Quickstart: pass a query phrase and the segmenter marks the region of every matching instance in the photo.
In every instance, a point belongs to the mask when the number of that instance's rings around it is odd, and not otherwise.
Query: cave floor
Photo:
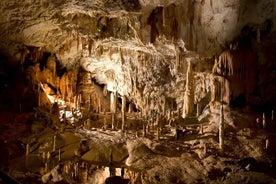
[[[86,129],[82,126],[74,127],[68,125],[61,131],[47,125],[41,130],[33,120],[33,113],[1,113],[1,170],[8,175],[21,183],[35,183],[39,182],[50,183],[103,183],[110,174],[110,167],[116,170],[115,175],[121,175],[121,168],[125,168],[124,177],[132,183],[250,183],[276,183],[275,176],[276,171],[275,152],[275,131],[269,131],[243,127],[227,131],[225,137],[224,150],[219,150],[218,136],[217,131],[213,123],[206,124],[202,127],[203,133],[200,126],[187,126],[186,132],[180,134],[176,141],[171,126],[165,125],[159,138],[154,127],[144,135],[143,129],[121,130],[104,129],[98,126],[102,119],[97,120],[94,128]],[[265,148],[267,136],[270,140],[269,150]],[[26,148],[29,152],[26,156]],[[56,170],[57,166],[61,168]]]

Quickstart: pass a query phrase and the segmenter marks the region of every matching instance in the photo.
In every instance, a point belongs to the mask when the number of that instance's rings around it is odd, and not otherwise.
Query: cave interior
[[[52,1],[40,0],[2,0],[0,4],[0,76],[0,183],[91,183],[95,184],[112,183],[150,184],[159,183],[276,183],[276,124],[274,113],[276,106],[276,0],[232,0],[224,1],[202,0],[156,0],[152,1],[142,0],[67,0]]]

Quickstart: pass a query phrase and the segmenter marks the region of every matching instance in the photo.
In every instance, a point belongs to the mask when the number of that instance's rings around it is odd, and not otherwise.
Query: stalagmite
[[[78,95],[74,96],[74,107],[77,108],[77,96]]]
[[[93,41],[91,40],[88,41],[88,46],[89,56],[91,56],[91,53]]]
[[[257,43],[258,43],[262,42],[260,40],[260,28],[258,26],[257,31],[257,36],[256,40],[257,38]]]
[[[26,156],[28,156],[30,152],[30,145],[28,143],[26,146]]]
[[[175,46],[175,50],[176,62],[174,66],[174,75],[177,75],[178,74],[178,70],[180,62],[180,50],[178,46],[176,44]]]
[[[48,164],[49,163],[45,162],[44,167],[45,172],[48,172]]]
[[[160,117],[158,114],[156,119],[157,129],[157,140],[161,139],[160,138]]]
[[[157,140],[161,139],[160,138],[160,128],[158,124],[157,129]]]
[[[128,113],[132,113],[133,111],[133,104],[131,103],[129,104]]]
[[[108,126],[107,119],[107,115],[105,111],[104,112],[104,129],[106,130]]]
[[[176,125],[174,128],[174,136],[175,140],[178,140],[179,138],[178,129]]]
[[[163,101],[162,108],[162,113],[165,117],[166,109],[166,97],[164,96],[162,96]]]
[[[98,102],[98,113],[100,113],[102,109],[101,104],[101,99],[98,97],[97,96]]]
[[[74,164],[74,177],[76,178],[78,175],[78,163]]]
[[[197,107],[196,111],[196,115],[198,118],[200,114],[199,109],[199,104],[197,102],[196,109]]]
[[[23,112],[22,111],[22,105],[20,101],[19,103],[19,113]]]
[[[112,125],[112,129],[116,128],[115,127],[115,123],[116,119],[115,121],[116,113],[116,103],[117,93],[115,92],[111,92],[110,95],[110,108]]]
[[[164,26],[165,28],[166,24],[165,16],[166,18],[165,13],[166,7],[163,7],[162,15],[163,23],[163,28]]]
[[[201,124],[200,128],[200,132],[203,136],[203,124]]]
[[[112,149],[110,149],[109,156],[109,167],[110,177],[115,176],[116,176],[116,170],[113,166],[113,158]]]
[[[265,149],[269,149],[269,143],[270,145],[269,138],[266,138],[265,145]]]
[[[55,151],[56,145],[56,135],[54,135],[53,144],[53,151]]]
[[[267,125],[266,124],[265,113],[263,113],[262,120],[262,124],[263,128],[266,128]]]
[[[88,108],[90,112],[91,109],[91,95],[89,95],[88,104]]]
[[[42,159],[43,163],[46,162],[46,153],[44,151],[42,154]]]
[[[146,133],[150,133],[150,122],[148,122],[146,126]]]
[[[223,105],[221,105],[220,110],[220,115],[219,130],[219,147],[222,151],[223,150],[224,138],[224,120],[223,109]]]
[[[143,137],[146,137],[146,128],[144,123],[143,126]]]
[[[121,177],[124,178],[125,170],[123,165],[121,168]]]
[[[59,155],[58,160],[61,161],[61,151],[59,147]]]
[[[122,116],[122,128],[120,129],[124,130],[125,122],[125,117],[126,103],[126,97],[124,96],[122,96],[122,106],[121,110]]]
[[[50,152],[48,151],[46,155],[46,162],[48,162],[51,156]]]
[[[203,154],[206,155],[207,153],[207,143],[204,143],[204,147]]]
[[[37,91],[38,99],[38,107],[42,106],[41,105],[41,101],[40,97],[41,99],[40,90],[40,85],[38,85],[38,93]]]
[[[260,119],[258,118],[256,118],[256,124],[257,128],[260,128],[261,127],[260,123]]]
[[[185,118],[191,115],[192,115],[194,106],[194,75],[193,73],[190,58],[188,61],[188,66],[186,76],[186,81],[184,97],[183,110],[182,117]]]

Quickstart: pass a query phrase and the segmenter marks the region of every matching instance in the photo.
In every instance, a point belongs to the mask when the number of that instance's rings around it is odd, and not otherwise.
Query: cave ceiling
[[[257,28],[261,30],[266,20],[270,20],[272,24],[276,22],[276,4],[274,0],[225,0],[221,1],[209,0],[189,0],[185,1],[175,0],[155,0],[151,1],[143,0],[108,0],[104,1],[98,0],[67,0],[52,1],[44,0],[2,0],[0,4],[1,15],[0,22],[0,52],[12,63],[20,63],[24,51],[34,48],[55,56],[59,64],[69,69],[80,66],[91,73],[92,78],[100,84],[106,84],[109,91],[117,91],[121,96],[125,95],[139,107],[150,105],[147,99],[175,97],[176,103],[182,102],[185,89],[187,63],[192,63],[198,79],[196,83],[205,83],[195,90],[196,95],[195,100],[199,100],[209,92],[208,85],[208,76],[211,72],[214,60],[232,41],[239,37],[242,29],[245,25],[249,25],[251,29]],[[264,45],[270,47],[276,42],[268,38]],[[276,29],[273,25],[271,32]],[[271,34],[269,38],[276,38]]]

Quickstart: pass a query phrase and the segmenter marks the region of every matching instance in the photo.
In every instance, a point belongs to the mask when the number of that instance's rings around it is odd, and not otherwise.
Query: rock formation
[[[0,5],[1,16],[0,21],[0,122],[3,122],[0,146],[4,156],[13,159],[12,165],[14,170],[18,168],[15,160],[21,156],[17,149],[28,147],[28,158],[33,161],[44,155],[39,167],[32,165],[42,176],[43,182],[65,180],[69,183],[97,181],[102,184],[107,177],[106,167],[111,149],[114,161],[110,167],[115,176],[115,168],[129,167],[129,172],[124,175],[134,183],[205,183],[233,181],[234,176],[246,174],[242,173],[243,169],[251,171],[251,166],[238,166],[236,160],[228,164],[228,159],[248,157],[263,158],[273,147],[273,130],[275,123],[274,118],[276,82],[276,43],[276,4],[275,0],[231,0],[225,1],[203,0],[104,0],[65,0],[56,1],[34,0],[1,0]],[[260,119],[262,113],[266,114],[265,129],[260,129]],[[262,147],[262,140],[268,140],[269,148],[264,151]],[[77,144],[83,139],[88,140],[83,149]],[[63,173],[62,166],[55,167],[57,160],[65,164]],[[0,170],[7,168],[8,163],[3,161]],[[263,162],[272,162],[272,153]],[[223,153],[218,151],[218,147],[223,148]],[[53,134],[55,149],[52,148]],[[12,142],[6,151],[8,141]],[[100,164],[93,166],[91,162]],[[254,125],[257,118],[258,126]],[[164,168],[159,167],[164,162]]]

